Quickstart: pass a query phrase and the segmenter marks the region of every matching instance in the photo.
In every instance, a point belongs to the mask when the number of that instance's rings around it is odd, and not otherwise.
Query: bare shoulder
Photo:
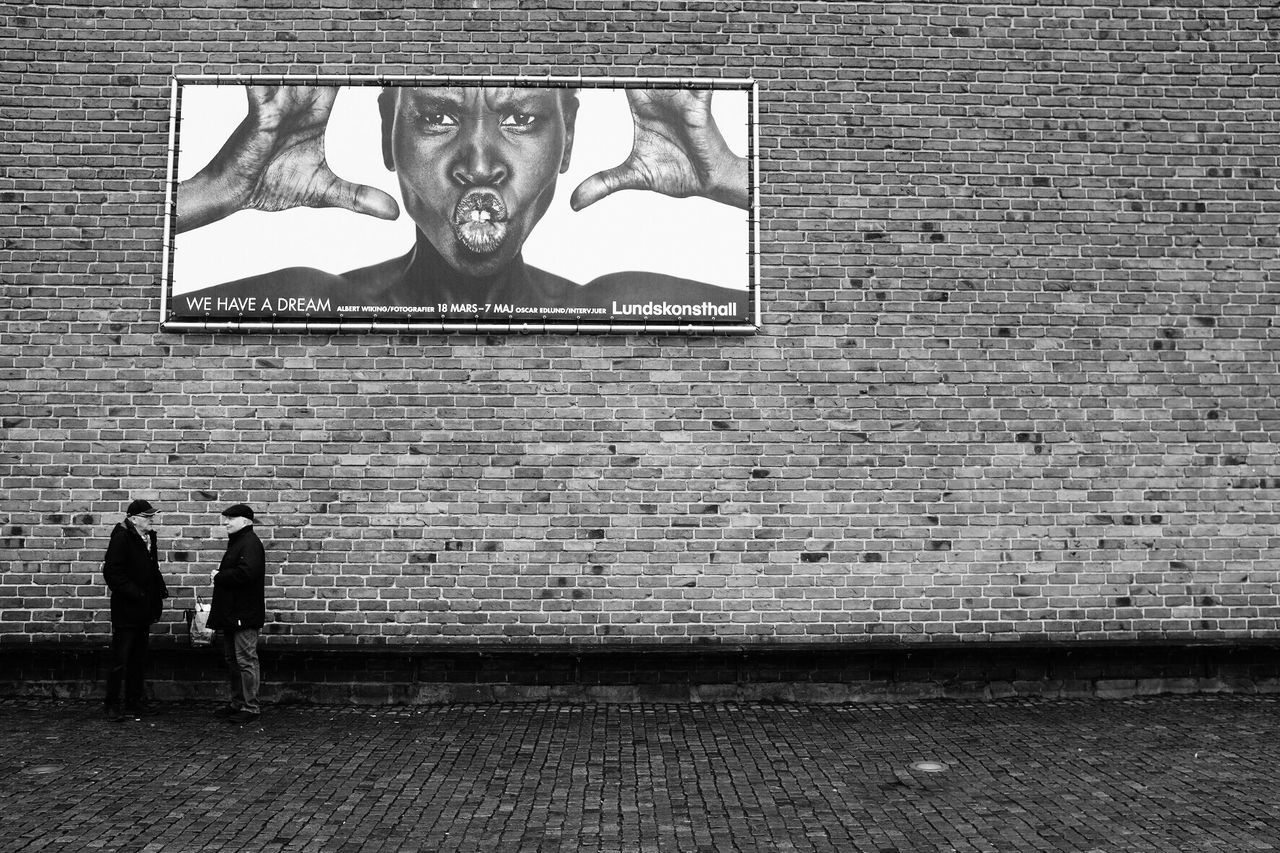
[[[676,300],[684,302],[731,300],[746,299],[745,291],[660,273],[640,271],[609,273],[594,279],[583,287],[593,295],[615,299],[621,298],[634,299],[638,298]]]

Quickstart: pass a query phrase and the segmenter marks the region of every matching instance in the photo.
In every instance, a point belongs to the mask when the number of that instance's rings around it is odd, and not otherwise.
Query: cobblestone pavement
[[[515,704],[389,708],[276,707],[265,710],[262,725],[235,729],[202,706],[169,704],[159,716],[115,724],[100,719],[96,703],[0,700],[0,851],[197,851],[477,851],[649,851],[1017,851],[1255,851],[1280,849],[1280,699],[1238,696],[1066,701],[943,702],[912,705],[573,705]],[[946,765],[939,773],[914,766],[921,761]]]

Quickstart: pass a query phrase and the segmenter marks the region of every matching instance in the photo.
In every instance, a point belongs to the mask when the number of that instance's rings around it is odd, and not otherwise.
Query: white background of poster
[[[575,187],[591,174],[620,164],[631,151],[633,125],[624,89],[582,89],[570,170],[560,177],[552,206],[524,244],[526,262],[583,284],[605,273],[636,270],[664,273],[746,291],[750,275],[748,212],[704,199],[677,199],[646,191],[624,191],[610,196],[577,213],[567,203]],[[302,208],[279,212],[241,211],[210,225],[175,236],[173,295],[295,265],[340,273],[404,254],[412,246],[414,227],[402,205],[400,218],[390,222],[338,209]],[[401,201],[397,177],[383,166],[377,85],[341,87],[326,132],[326,154],[332,170],[343,179],[380,188]],[[206,165],[247,113],[245,86],[187,83],[183,83],[176,169],[179,182],[190,177]],[[746,90],[717,90],[712,99],[713,115],[731,150],[745,157],[749,130]]]

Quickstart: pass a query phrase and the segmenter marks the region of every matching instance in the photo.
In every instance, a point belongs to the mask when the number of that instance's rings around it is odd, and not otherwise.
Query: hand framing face
[[[396,201],[382,190],[345,181],[332,172],[325,157],[324,136],[338,88],[313,86],[246,86],[249,113],[206,167],[179,188],[176,231],[183,232],[218,220],[240,210],[278,211],[299,207],[337,207],[384,219],[396,219],[400,213]]]
[[[589,177],[576,188],[570,202],[573,210],[581,210],[613,193],[628,189],[648,190],[679,198],[704,197],[745,209],[749,206],[747,160],[733,154],[711,115],[711,90],[665,89],[627,89],[627,95],[633,118],[634,138],[632,152],[622,164]]]

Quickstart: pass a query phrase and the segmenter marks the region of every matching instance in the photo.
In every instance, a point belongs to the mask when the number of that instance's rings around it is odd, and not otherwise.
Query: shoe
[[[144,701],[145,702],[130,703],[125,706],[125,712],[134,716],[134,717],[153,716],[160,713],[157,707]]]
[[[218,717],[230,717],[240,711],[241,709],[235,706],[228,704],[224,704],[215,709],[213,713]]]
[[[104,715],[107,721],[112,722],[122,722],[126,719],[126,715],[122,711],[118,705],[109,704],[104,706]]]
[[[248,723],[256,723],[260,718],[260,713],[250,712],[243,709],[238,709],[226,718],[228,722],[237,725],[242,725]]]

